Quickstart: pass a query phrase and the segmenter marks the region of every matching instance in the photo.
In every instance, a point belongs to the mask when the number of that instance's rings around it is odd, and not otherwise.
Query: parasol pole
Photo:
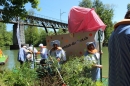
[[[32,37],[33,35],[32,40],[33,53],[33,65],[35,70],[35,65],[36,67],[35,62],[35,58],[34,54],[35,56],[34,49],[34,36],[32,32]]]
[[[96,32],[95,37],[95,41],[99,43],[99,47],[100,59],[100,65],[102,65],[102,56],[101,51],[102,53],[102,48],[101,43],[103,42],[104,38],[104,31],[103,33],[102,29],[100,29]],[[100,70],[100,80],[102,83],[102,67]]]
[[[102,63],[101,56],[102,58],[101,49],[101,40],[100,42],[101,36],[100,38],[101,33],[99,29],[98,31],[98,36],[99,46],[100,58],[100,65],[102,65]],[[100,70],[100,80],[102,83],[102,67]]]

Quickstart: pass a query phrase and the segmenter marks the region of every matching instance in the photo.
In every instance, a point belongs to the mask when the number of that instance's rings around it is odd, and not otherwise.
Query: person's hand
[[[101,49],[100,54],[103,54],[103,51]]]
[[[32,55],[34,53],[30,51],[29,51]]]
[[[60,58],[57,58],[58,63],[60,60]]]
[[[98,68],[102,68],[104,66],[100,65],[97,65]]]
[[[51,58],[50,56],[50,60],[54,60]]]
[[[37,54],[41,54],[40,50],[39,52],[38,50]]]

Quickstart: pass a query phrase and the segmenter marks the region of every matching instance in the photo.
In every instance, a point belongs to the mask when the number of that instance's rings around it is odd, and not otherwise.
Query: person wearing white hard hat
[[[47,56],[48,52],[48,49],[45,47],[47,46],[45,46],[41,43],[40,45],[39,43],[40,51],[41,59],[43,59],[47,60],[48,58],[48,54]]]

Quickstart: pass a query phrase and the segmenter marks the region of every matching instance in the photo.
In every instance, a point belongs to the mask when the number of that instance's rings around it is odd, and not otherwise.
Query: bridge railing
[[[50,20],[57,21],[64,23],[68,23],[68,21],[66,21],[54,18],[47,16],[39,14],[34,13],[33,15],[28,15],[31,16],[42,18]],[[2,20],[2,17],[3,13],[2,15],[3,10],[1,8],[0,10],[0,20]]]
[[[47,16],[46,16],[39,14],[33,13],[35,14],[29,16],[34,16],[46,19],[57,21],[65,23],[68,23],[68,21],[66,21],[54,18]]]

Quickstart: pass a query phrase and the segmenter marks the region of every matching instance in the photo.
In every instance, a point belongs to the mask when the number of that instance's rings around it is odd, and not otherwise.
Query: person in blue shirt
[[[109,39],[108,45],[109,57],[109,75],[108,86],[130,86],[130,10],[126,12],[125,19],[122,20],[118,22],[114,25],[114,30],[111,35]]]
[[[18,61],[19,61],[21,66],[22,66],[24,62],[25,62],[27,58],[26,57],[28,52],[30,52],[25,48],[28,48],[24,45],[21,45],[21,47],[18,52]]]
[[[87,47],[87,50],[85,54],[84,61],[85,59],[86,64],[91,64],[92,67],[91,72],[90,70],[92,80],[95,81],[100,80],[100,68],[102,68],[102,65],[100,65],[100,61],[99,57],[100,59],[100,55],[97,50],[96,48],[95,50],[95,46],[94,42],[88,42],[86,43]]]

